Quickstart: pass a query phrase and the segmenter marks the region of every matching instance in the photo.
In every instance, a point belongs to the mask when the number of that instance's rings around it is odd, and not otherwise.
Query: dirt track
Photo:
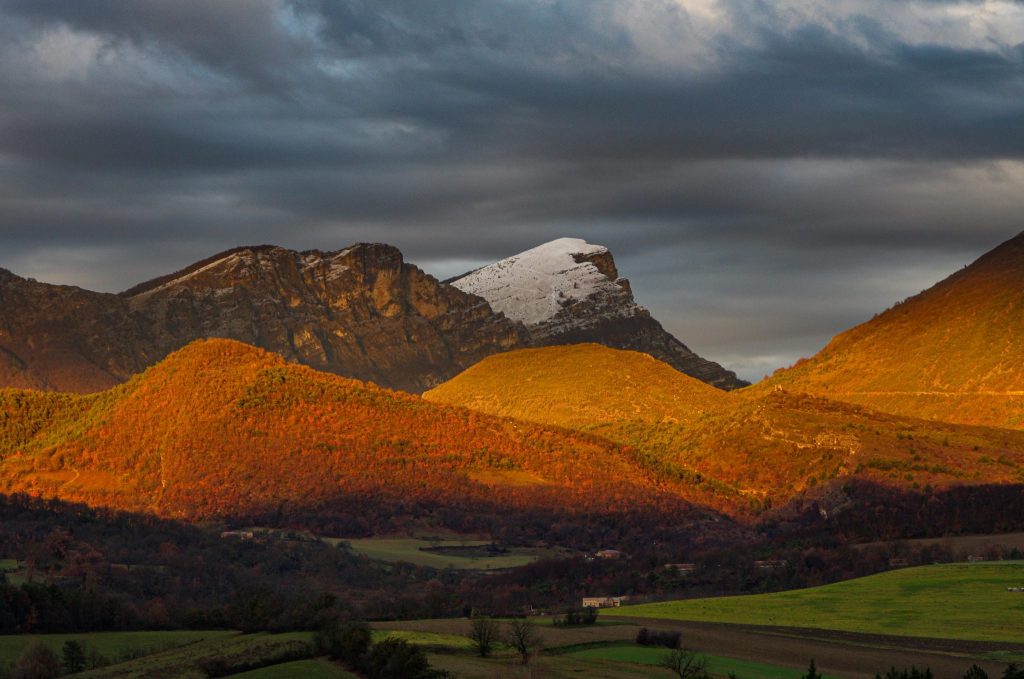
[[[994,679],[1002,675],[1006,664],[981,660],[988,652],[1009,650],[1024,655],[1024,639],[1018,644],[917,638],[793,628],[769,627],[713,623],[674,622],[656,619],[624,618],[620,620],[659,629],[682,630],[686,646],[703,652],[804,669],[812,657],[823,673],[850,678],[870,677],[893,666],[899,668],[912,666],[930,667],[937,679],[961,679],[972,663],[977,663]]]

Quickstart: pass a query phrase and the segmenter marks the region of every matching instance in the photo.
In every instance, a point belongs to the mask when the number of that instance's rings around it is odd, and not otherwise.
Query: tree
[[[1002,675],[1002,679],[1024,679],[1024,669],[1018,668],[1016,664],[1011,663],[1007,667]]]
[[[488,657],[494,645],[499,641],[500,633],[500,629],[497,623],[488,617],[478,616],[472,619],[470,625],[470,631],[468,635],[476,651],[480,657]]]
[[[803,675],[801,679],[822,679],[822,675],[817,670],[815,662],[813,658],[810,660],[809,667],[807,673]]]
[[[370,647],[371,643],[371,631],[365,623],[355,622],[341,623],[336,620],[331,620],[316,632],[315,642],[318,649],[328,655],[333,659],[339,660],[351,666],[357,666]]]
[[[909,670],[905,668],[901,671],[897,670],[893,667],[884,675],[884,679],[934,679],[933,674],[929,668],[919,669],[913,665]],[[883,679],[882,675],[876,673],[876,679]]]
[[[402,639],[389,637],[373,645],[366,657],[363,668],[367,675],[373,679],[438,679],[449,676],[447,672],[435,670],[431,668],[422,649]]]
[[[81,672],[85,670],[86,662],[86,655],[82,644],[74,640],[68,640],[63,644],[62,651],[62,663],[67,674],[73,674]]]
[[[673,672],[680,679],[708,679],[706,657],[697,655],[694,651],[678,648],[671,651],[661,662],[661,666]]]
[[[987,673],[981,668],[975,664],[973,664],[966,673],[963,679],[988,679]]]
[[[36,640],[27,645],[20,655],[15,665],[12,675],[12,679],[52,679],[61,675],[61,664],[55,653],[51,649]]]
[[[507,642],[520,656],[523,665],[527,665],[536,647],[540,645],[541,639],[532,622],[527,618],[517,618],[510,621]]]

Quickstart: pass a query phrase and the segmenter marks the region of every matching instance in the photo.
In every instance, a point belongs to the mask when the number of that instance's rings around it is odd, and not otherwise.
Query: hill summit
[[[815,356],[771,377],[764,386],[782,386],[867,405],[890,412],[964,423],[1024,428],[1024,232],[980,257],[973,263],[930,288],[898,304],[873,319],[840,334]]]
[[[681,373],[665,363],[641,352],[612,349],[595,343],[510,351],[489,357],[445,383],[425,393],[424,398],[430,401],[464,406],[486,413],[570,428],[592,430],[608,423],[629,421],[653,424],[667,422],[688,424],[732,401],[728,393]]]

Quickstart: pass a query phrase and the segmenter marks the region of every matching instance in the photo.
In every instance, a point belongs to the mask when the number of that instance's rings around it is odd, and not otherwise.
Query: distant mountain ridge
[[[295,251],[271,245],[236,247],[201,260],[175,272],[147,281],[116,295],[36,282],[0,269],[0,386],[89,393],[117,385],[195,339],[230,338],[267,349],[291,360],[322,370],[412,392],[421,392],[442,382],[485,357],[511,349],[542,344],[590,341],[636,349],[661,357],[676,368],[724,389],[744,384],[718,365],[700,358],[664,330],[647,311],[634,302],[627,282],[619,278],[608,249],[573,239],[561,239],[540,247],[569,260],[571,272],[555,267],[544,273],[540,284],[567,291],[554,305],[544,329],[532,322],[524,324],[516,311],[469,291],[466,283],[443,284],[406,261],[395,247],[364,242],[338,251]]]
[[[33,282],[6,272],[0,276],[0,385],[77,392],[94,391],[114,386],[193,340],[212,337],[230,338],[256,345],[311,367],[410,391],[424,390],[490,354],[525,344],[523,328],[492,311],[484,300],[443,284],[404,260],[397,248],[379,244],[359,244],[336,252],[293,251],[271,245],[234,248],[116,295]]]
[[[611,252],[605,247],[574,238],[560,238],[446,281],[463,291],[485,298],[496,311],[525,325],[534,346],[566,345],[593,342],[613,348],[633,350],[645,353],[667,363],[681,372],[725,390],[738,388],[749,384],[718,364],[701,357],[672,335],[635,300],[628,280],[620,277]]]

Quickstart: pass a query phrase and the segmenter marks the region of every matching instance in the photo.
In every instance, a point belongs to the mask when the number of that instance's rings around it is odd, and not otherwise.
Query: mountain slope
[[[647,355],[590,345],[518,350],[489,358],[423,396],[428,400],[465,406],[487,412],[594,433],[626,446],[647,467],[694,485],[692,499],[733,513],[779,505],[819,485],[835,486],[854,478],[903,489],[999,483],[1024,483],[1024,432],[929,422],[916,418],[895,416],[855,405],[776,389],[764,395],[756,391],[722,392],[679,373]]]
[[[621,450],[599,439],[429,403],[418,397],[290,364],[274,354],[233,341],[209,340],[193,343],[126,383],[105,392],[83,396],[8,390],[0,392],[0,492],[24,491],[94,505],[193,519],[224,516],[246,516],[270,511],[331,513],[342,509],[358,516],[412,514],[430,507],[448,507],[465,519],[492,508],[612,513],[651,509],[670,513],[688,511],[678,486],[660,479]]]
[[[459,289],[485,298],[494,310],[526,325],[534,345],[539,346],[593,342],[614,348],[635,350],[652,355],[684,373],[723,389],[733,389],[747,384],[717,364],[700,357],[669,333],[641,306],[635,302],[628,281],[619,277],[612,255],[607,248],[571,238],[560,238],[447,281]]]
[[[96,391],[108,388],[159,359],[163,355],[145,331],[145,325],[131,314],[127,303],[116,295],[92,292],[75,287],[51,285],[19,277],[0,268],[0,386],[61,391]]]
[[[361,244],[335,252],[297,252],[271,246],[237,248],[201,261],[181,271],[134,287],[119,296],[39,283],[0,270],[0,386],[91,392],[115,385],[197,338],[224,337],[254,344],[315,368],[411,391],[421,391],[453,375],[487,355],[524,344],[522,327],[492,312],[484,300],[442,284],[405,261],[398,250],[387,245]]]
[[[931,288],[895,306],[867,322],[838,335],[817,355],[771,377],[761,388],[778,385],[872,406],[886,411],[956,422],[1024,428],[1024,234],[1020,234]]]

